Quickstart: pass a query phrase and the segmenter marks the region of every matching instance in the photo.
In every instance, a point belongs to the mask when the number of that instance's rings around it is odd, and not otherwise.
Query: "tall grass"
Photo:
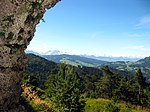
[[[100,98],[96,99],[86,99],[85,112],[149,112],[148,110],[139,108],[138,107],[134,105],[128,104],[124,102],[115,103],[111,100],[104,99]]]

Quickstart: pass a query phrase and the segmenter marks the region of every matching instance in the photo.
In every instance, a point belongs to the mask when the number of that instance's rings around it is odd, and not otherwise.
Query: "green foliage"
[[[7,40],[9,40],[9,41],[13,38],[14,34],[13,32],[9,32],[8,35]]]
[[[112,101],[108,100],[107,100],[99,98],[97,99],[87,99],[85,107],[85,112],[103,112],[105,110],[105,106]]]
[[[136,72],[136,70],[140,68],[143,73],[143,75],[147,77],[148,78],[150,78],[150,57],[147,57],[145,58],[135,62],[119,62],[121,61],[116,62],[112,62],[106,63],[107,65],[111,67],[116,69],[121,70],[128,72],[130,72],[130,78],[132,76],[133,77]]]
[[[146,78],[144,77],[142,72],[141,69],[138,69],[134,77],[135,83],[140,87],[138,88],[143,89],[146,84]]]
[[[100,97],[111,99],[113,96],[115,92],[116,87],[117,88],[119,81],[119,79],[118,79],[116,74],[115,74],[109,70],[108,66],[103,66],[102,70],[103,74],[102,78],[100,80],[97,84],[97,93],[99,94],[99,98]]]
[[[135,106],[131,104],[128,104],[131,106],[127,106],[126,103],[118,102],[120,103],[115,103],[111,100],[104,99],[100,98],[96,99],[85,99],[87,100],[86,103],[85,108],[85,112],[149,112],[143,109],[140,109]]]
[[[44,84],[50,74],[50,72],[52,69],[56,69],[58,68],[57,64],[51,61],[49,61],[45,59],[38,56],[32,54],[28,54],[27,57],[29,62],[27,67],[24,73],[24,74],[28,74],[33,76],[37,78],[39,80],[37,80],[40,85],[37,86],[41,88],[43,89],[45,88]]]
[[[39,84],[37,83],[39,82],[37,78],[35,76],[27,74],[24,74],[22,80],[23,84],[27,86],[31,85],[37,87],[38,87]]]
[[[128,72],[120,71],[111,68],[107,66],[103,66],[101,69],[89,67],[79,66],[77,67],[69,65],[63,64],[57,64],[53,62],[49,61],[38,56],[33,55],[29,54],[31,55],[27,55],[29,60],[28,68],[27,68],[23,78],[23,83],[27,85],[34,85],[33,87],[38,93],[40,97],[50,100],[54,103],[56,108],[63,112],[79,112],[83,111],[84,103],[80,98],[104,98],[113,100],[113,102],[125,101],[126,104],[132,103],[138,105],[149,108],[150,104],[150,83],[146,81],[141,70],[138,70],[134,77],[134,78],[128,76]],[[88,103],[86,104],[85,109],[86,112],[102,112],[107,109],[118,111],[117,107],[121,107],[113,103],[109,100],[103,101],[105,100],[100,101],[95,99],[97,101],[92,101],[93,104],[88,105]],[[129,108],[123,107],[123,109],[121,108],[119,112],[127,112],[133,110]],[[38,107],[41,111],[44,111],[44,107],[42,104],[41,109]],[[46,88],[44,85],[45,82]],[[123,64],[125,63],[119,62]]]
[[[0,38],[6,35],[5,34],[4,32],[0,32]]]
[[[84,84],[84,90],[83,88],[84,93],[84,97],[96,98],[97,93],[95,92],[97,92],[96,89],[96,83],[100,78],[102,76],[102,72],[98,69],[94,68],[96,69],[89,67],[82,67],[82,72],[81,72]]]
[[[80,100],[80,96],[82,88],[82,83],[80,78],[78,74],[74,72],[74,71],[73,67],[68,66],[64,64],[61,64],[60,66],[60,70],[57,74],[57,71],[53,71],[53,72],[49,77],[46,83],[46,88],[47,86],[46,92],[46,96],[50,98],[54,103],[56,107],[58,107],[61,112],[74,112],[83,111],[84,104]]]
[[[87,99],[86,105],[85,108],[85,112],[120,112],[120,108],[116,105],[118,104],[113,103],[111,100],[99,99],[101,98],[97,99]]]
[[[119,112],[120,111],[119,107],[117,107],[114,103],[110,102],[112,103],[108,103],[105,107],[105,112]]]
[[[130,80],[126,77],[126,76],[122,78],[120,82],[120,84],[118,88],[118,93],[117,91],[118,95],[116,95],[120,97],[118,98],[121,99],[127,102],[131,102],[132,100],[133,98],[134,100],[134,93],[132,84]]]
[[[42,103],[43,104],[40,104],[34,107],[35,112],[56,112],[53,108],[49,108],[46,104]]]
[[[31,2],[31,5],[34,10],[35,9],[40,9],[42,4],[42,2],[35,0],[37,1]]]
[[[105,61],[104,61],[93,59],[80,56],[74,55],[69,55],[64,54],[60,55],[48,55],[42,56],[45,58],[49,60],[51,60],[57,63],[64,63],[78,67],[77,66],[95,67],[98,68],[99,66],[107,62]]]
[[[134,76],[135,85],[134,85],[136,97],[137,98],[137,102],[138,104],[143,106],[148,104],[147,101],[148,101],[148,97],[146,93],[145,94],[146,84],[147,86],[146,82],[146,78],[144,77],[142,71],[141,73],[141,69],[138,69],[135,75]]]

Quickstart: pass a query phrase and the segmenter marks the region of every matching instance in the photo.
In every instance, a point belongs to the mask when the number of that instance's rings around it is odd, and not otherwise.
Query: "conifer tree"
[[[137,98],[137,103],[141,105],[144,105],[145,101],[146,103],[147,97],[146,99],[147,96],[144,92],[144,90],[146,86],[146,78],[144,77],[142,71],[141,73],[141,69],[138,69],[134,76],[135,88],[135,90]]]
[[[60,69],[58,73],[54,73],[50,75],[46,83],[46,87],[47,87],[46,91],[46,95],[52,100],[57,108],[59,108],[60,112],[81,112],[83,111],[84,103],[82,102],[80,102],[80,96],[82,88],[82,82],[79,76],[75,71],[74,73],[74,68],[66,65],[65,64],[61,64],[60,67]]]
[[[131,81],[125,76],[121,79],[120,84],[118,88],[118,96],[121,98],[118,98],[127,102],[131,102],[134,97],[133,91],[132,87],[133,88]]]
[[[113,91],[116,87],[116,83],[114,75],[109,69],[108,66],[103,66],[102,69],[103,75],[99,82],[98,84],[97,82],[97,89],[99,93],[100,97],[102,97],[110,99],[113,97]]]

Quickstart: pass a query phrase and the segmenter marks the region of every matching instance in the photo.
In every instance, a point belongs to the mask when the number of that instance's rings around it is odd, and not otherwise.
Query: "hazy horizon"
[[[45,52],[37,52],[32,50],[28,50],[28,49],[24,51],[27,53],[41,55],[65,55],[63,54],[70,55],[74,55],[86,57],[90,57],[88,58],[93,57],[93,58],[96,57],[94,58],[98,57],[96,58],[101,57],[106,57],[110,58],[108,57],[112,58],[110,57],[115,58],[122,58],[120,57],[125,58],[129,58],[133,59],[131,58],[136,59],[137,58],[138,59],[142,59],[147,57],[143,57],[129,56],[119,56],[105,55],[99,55],[85,54],[79,53],[81,54],[76,54],[68,52],[58,50],[49,50]],[[56,52],[57,51],[57,54]]]
[[[44,17],[45,23],[41,22],[37,27],[36,31],[35,36],[26,50],[32,50],[39,53],[45,52],[49,50],[59,50],[63,52],[67,52],[71,54],[82,54],[100,56],[106,56],[121,57],[119,56],[128,57],[146,57],[150,56],[150,9],[149,5],[150,1],[148,0],[116,0],[112,1],[108,0],[95,0],[94,2],[91,0],[88,1],[84,0],[80,1],[80,0],[71,1],[63,0],[58,3],[55,7],[48,11],[47,12]]]

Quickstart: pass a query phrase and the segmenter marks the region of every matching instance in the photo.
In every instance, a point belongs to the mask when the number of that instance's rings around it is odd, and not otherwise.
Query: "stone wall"
[[[20,112],[25,111],[21,105],[19,104],[19,100],[21,92],[21,88],[20,84],[21,80],[20,76],[27,62],[24,51],[32,39],[33,38],[36,27],[46,10],[54,6],[59,0],[0,0],[0,112]]]

